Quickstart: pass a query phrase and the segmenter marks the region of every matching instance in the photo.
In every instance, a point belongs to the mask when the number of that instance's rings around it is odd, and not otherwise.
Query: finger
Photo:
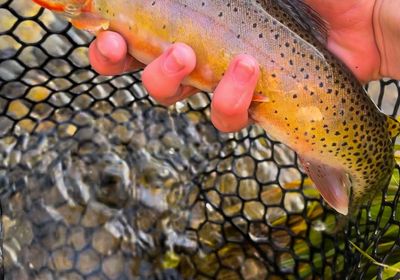
[[[194,52],[188,45],[181,43],[175,43],[159,57],[149,64],[144,70],[142,76],[142,80],[144,85],[152,97],[156,99],[160,103],[168,105],[186,96],[194,91],[192,87],[190,91],[187,87],[183,88],[180,87],[183,79],[194,70],[196,63],[196,57]]]
[[[249,123],[248,111],[252,98],[260,73],[259,66],[255,59],[247,55],[239,55],[231,62],[226,73],[215,90],[211,106],[211,120],[216,128],[223,132],[237,131],[245,127]]]
[[[89,59],[91,64],[95,71],[102,75],[116,75],[120,74],[137,69],[142,67],[143,65],[128,54],[127,49],[127,44],[122,36],[115,32],[105,31],[100,33],[97,37],[91,44],[89,48]]]

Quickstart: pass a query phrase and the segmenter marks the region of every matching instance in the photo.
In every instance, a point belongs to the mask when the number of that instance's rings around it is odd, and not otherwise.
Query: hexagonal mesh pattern
[[[161,107],[149,97],[140,82],[140,73],[111,77],[99,76],[90,68],[87,57],[87,47],[92,38],[27,0],[0,0],[0,194],[2,206],[3,268],[7,279],[225,279],[336,278],[343,277],[365,279],[396,274],[372,263],[358,252],[348,241],[354,242],[377,261],[392,265],[400,262],[398,169],[389,187],[361,211],[356,222],[348,225],[323,203],[310,181],[302,172],[295,153],[254,126],[235,134],[219,134],[209,122],[209,95],[201,93],[170,108]],[[386,80],[369,84],[369,91],[376,102],[386,113],[396,116],[400,102],[398,81]]]

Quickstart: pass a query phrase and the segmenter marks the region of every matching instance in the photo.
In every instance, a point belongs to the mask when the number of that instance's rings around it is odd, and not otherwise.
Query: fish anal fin
[[[386,121],[388,126],[388,130],[390,134],[391,138],[393,138],[397,137],[400,133],[400,122],[397,120],[389,116],[386,116]]]
[[[349,210],[349,194],[351,183],[345,171],[329,165],[323,163],[318,160],[308,158],[303,156],[299,156],[303,167],[305,171],[314,183],[321,195],[328,204],[338,212],[344,215],[347,215]]]
[[[72,25],[77,28],[79,29],[88,31],[94,34],[96,34],[100,31],[109,29],[109,21],[106,19],[102,18],[102,17],[89,12],[83,12],[78,16],[74,17],[70,20]]]

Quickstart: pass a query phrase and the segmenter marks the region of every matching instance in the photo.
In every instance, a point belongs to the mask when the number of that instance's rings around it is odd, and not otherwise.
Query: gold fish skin
[[[242,53],[250,54],[260,62],[261,75],[255,91],[265,97],[265,102],[253,101],[249,112],[251,117],[272,136],[287,145],[298,153],[306,170],[327,202],[340,213],[345,214],[356,209],[359,204],[368,199],[389,180],[394,163],[392,139],[399,132],[399,124],[381,113],[367,95],[362,86],[348,69],[281,8],[280,2],[285,1],[221,0],[206,1],[180,0],[155,0],[151,1],[127,0],[93,0],[85,3],[83,13],[72,18],[72,23],[79,28],[93,30],[105,28],[119,32],[128,40],[129,53],[147,65],[175,42],[182,42],[191,46],[196,53],[197,63],[195,71],[183,82],[209,92],[213,91],[233,57]],[[303,5],[301,1],[295,0],[297,4]],[[39,1],[49,4],[53,1]]]

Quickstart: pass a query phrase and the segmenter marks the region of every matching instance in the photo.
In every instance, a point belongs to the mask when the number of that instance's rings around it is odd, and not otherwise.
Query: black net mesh
[[[3,265],[6,279],[273,279],[289,278],[328,279],[344,277],[355,279],[387,278],[395,275],[400,263],[398,168],[394,172],[391,184],[367,206],[363,207],[356,222],[336,231],[342,219],[325,205],[307,177],[302,172],[295,153],[256,127],[251,127],[238,133],[219,134],[209,122],[209,95],[202,93],[168,108],[160,106],[148,96],[141,84],[140,73],[111,77],[99,76],[90,68],[87,57],[87,47],[92,37],[26,0],[0,0],[0,194],[2,207]],[[398,81],[386,80],[369,84],[369,94],[387,114],[396,116],[400,102]],[[378,262],[393,266],[392,270],[375,264],[356,250],[351,241]]]

